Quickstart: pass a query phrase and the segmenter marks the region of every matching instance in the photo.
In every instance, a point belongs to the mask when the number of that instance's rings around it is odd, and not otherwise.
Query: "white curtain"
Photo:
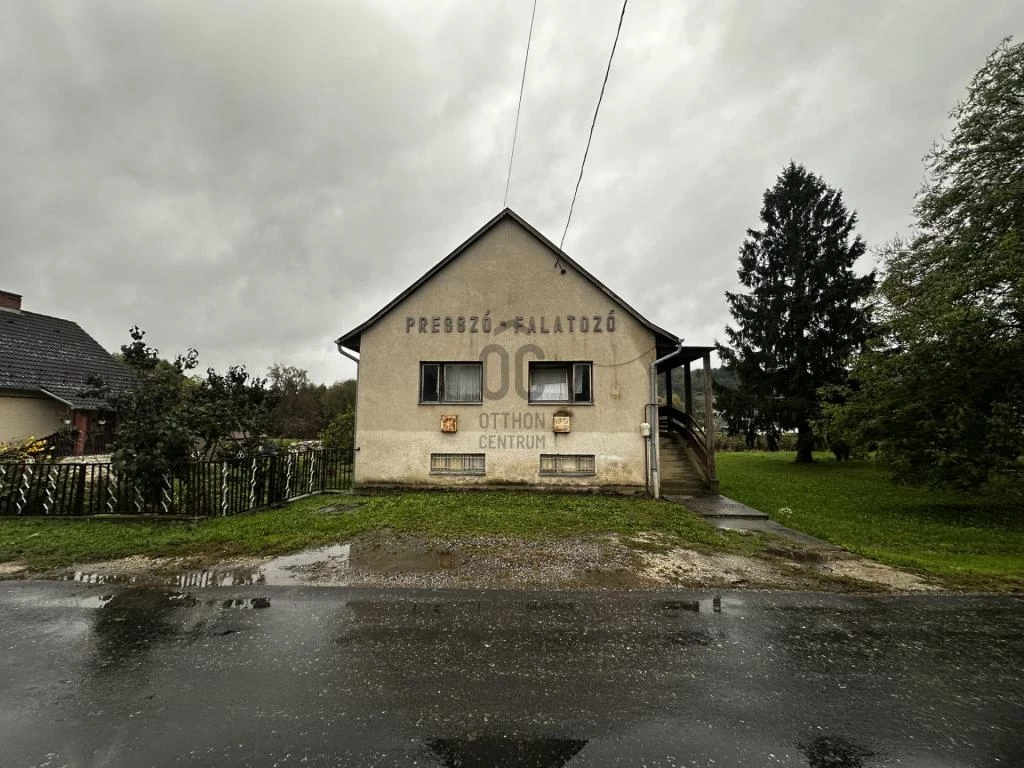
[[[482,400],[482,379],[481,374],[482,366],[473,364],[447,364],[444,370],[445,379],[444,384],[446,402],[478,402]]]
[[[533,367],[530,371],[530,400],[539,402],[550,401],[556,401],[565,402],[569,400],[568,377],[566,368]]]

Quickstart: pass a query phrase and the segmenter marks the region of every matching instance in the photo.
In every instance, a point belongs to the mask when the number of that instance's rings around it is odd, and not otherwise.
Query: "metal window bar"
[[[485,454],[439,453],[431,453],[430,458],[430,474],[447,474],[484,475],[486,471],[486,461]]]
[[[579,476],[594,475],[596,471],[595,455],[551,454],[541,454],[539,472],[543,476]]]

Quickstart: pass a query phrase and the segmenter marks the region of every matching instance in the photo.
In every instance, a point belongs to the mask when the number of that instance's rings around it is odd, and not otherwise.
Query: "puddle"
[[[271,604],[269,598],[263,597],[258,598],[225,600],[220,602],[220,606],[225,609],[251,609],[255,610],[269,608]]]
[[[497,765],[506,768],[522,767],[537,768],[562,768],[587,744],[587,740],[550,738],[528,739],[494,736],[488,737],[461,739],[450,739],[440,738],[429,741],[427,745],[440,759],[444,765],[453,768],[492,768]]]
[[[93,573],[80,571],[76,571],[63,575],[60,580],[89,584],[131,584],[137,582],[138,577],[126,574],[111,574]]]
[[[400,545],[391,546],[376,546],[367,548],[353,547],[350,556],[350,564],[353,569],[372,571],[382,573],[422,573],[455,568],[458,560],[453,553],[445,551],[438,552]]]
[[[688,647],[696,646],[705,647],[712,645],[715,641],[713,635],[705,629],[699,628],[694,628],[665,633],[664,637],[665,641],[673,645]]]
[[[659,604],[659,608],[664,611],[687,611],[701,613],[721,613],[723,603],[721,598],[717,596],[709,599],[697,600],[667,600],[663,601]]]
[[[75,595],[67,597],[55,597],[47,598],[45,602],[50,606],[56,606],[72,608],[79,608],[96,609],[101,608],[108,604],[112,599],[114,595],[108,593],[100,595]]]
[[[534,600],[526,603],[527,610],[540,611],[563,611],[570,612],[578,610],[576,602],[551,600],[545,601],[540,601]]]
[[[91,664],[96,669],[114,667],[130,662],[146,652],[156,643],[176,636],[180,631],[180,623],[170,617],[181,608],[191,608],[199,603],[192,596],[184,593],[142,589],[130,589],[103,597],[94,614],[91,623],[93,638]]]
[[[86,584],[167,586],[182,589],[257,585],[268,586],[308,585],[319,586],[345,586],[351,583],[351,571],[359,571],[381,574],[425,573],[455,569],[459,564],[459,557],[451,551],[435,551],[412,545],[369,546],[357,544],[339,544],[274,558],[256,566],[240,568],[227,567],[176,572],[160,569],[159,564],[149,560],[146,570],[137,572],[92,572],[79,570],[63,574],[62,580]]]
[[[618,588],[636,588],[650,585],[650,580],[625,567],[617,567],[608,569],[586,569],[581,572],[582,579],[585,584],[592,586]]]
[[[853,743],[842,737],[831,735],[822,735],[797,745],[807,758],[810,768],[867,768],[866,760],[874,755],[872,751]]]

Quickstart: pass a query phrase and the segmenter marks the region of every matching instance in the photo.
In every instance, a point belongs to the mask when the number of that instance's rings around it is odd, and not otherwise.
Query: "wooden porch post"
[[[707,469],[712,493],[718,493],[718,483],[714,452],[715,446],[715,441],[712,382],[710,352],[704,352],[703,357],[703,372],[705,419],[705,444],[707,459]]]
[[[672,374],[671,369],[666,369],[665,374],[666,406],[672,407],[673,402],[672,397]]]
[[[686,413],[692,415],[693,411],[692,384],[690,362],[686,361],[684,369],[684,409]]]

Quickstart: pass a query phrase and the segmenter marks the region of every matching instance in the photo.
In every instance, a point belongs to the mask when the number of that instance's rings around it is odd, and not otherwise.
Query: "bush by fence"
[[[30,462],[0,463],[0,515],[33,516],[151,515],[155,514],[200,517],[236,514],[315,493],[350,489],[352,482],[352,450],[311,450],[220,461],[190,462],[165,475],[159,499],[148,499],[109,463],[78,464],[54,462]]]

